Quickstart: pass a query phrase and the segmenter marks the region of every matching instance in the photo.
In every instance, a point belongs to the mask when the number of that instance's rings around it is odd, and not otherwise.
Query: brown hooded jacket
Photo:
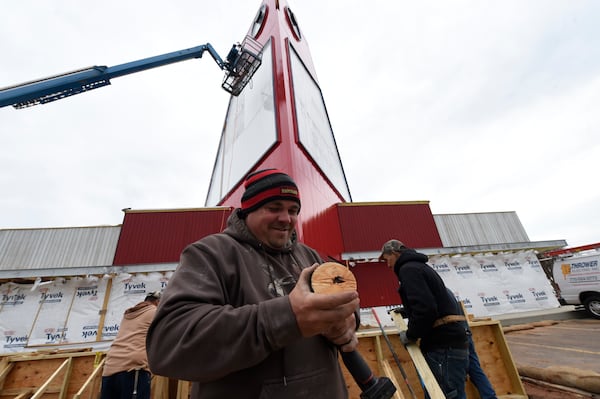
[[[163,294],[158,311],[148,333],[147,346],[151,370],[156,374],[193,382],[191,398],[287,398],[338,399],[347,398],[347,390],[338,361],[338,352],[335,346],[321,336],[303,338],[299,329],[287,295],[293,289],[302,269],[322,261],[317,253],[301,243],[291,242],[286,248],[278,250],[264,247],[249,231],[235,211],[228,220],[228,228],[222,233],[206,237],[188,246],[182,253],[180,263]]]

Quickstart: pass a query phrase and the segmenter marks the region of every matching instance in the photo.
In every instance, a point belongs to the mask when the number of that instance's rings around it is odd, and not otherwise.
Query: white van
[[[578,305],[583,304],[590,315],[595,318],[600,319],[600,251],[596,251],[585,253],[580,253],[568,256],[558,257],[554,260],[553,269],[553,273],[554,281],[558,287],[558,296],[561,304],[574,305]]]

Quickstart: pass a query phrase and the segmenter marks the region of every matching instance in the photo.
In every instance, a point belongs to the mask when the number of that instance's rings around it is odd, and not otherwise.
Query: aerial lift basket
[[[225,76],[222,84],[222,88],[233,95],[237,97],[253,76],[255,72],[261,64],[262,50],[262,45],[249,36],[247,36],[241,44],[234,44],[227,57],[226,63]]]

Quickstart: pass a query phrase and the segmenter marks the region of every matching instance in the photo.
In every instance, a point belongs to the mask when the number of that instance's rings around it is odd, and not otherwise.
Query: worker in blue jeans
[[[497,399],[496,393],[487,376],[481,366],[474,344],[472,337],[472,333],[466,321],[463,323],[468,332],[469,350],[469,364],[467,370],[467,374],[471,383],[475,386],[479,393],[481,399]],[[457,312],[464,315],[463,309],[458,302],[458,300],[452,291],[448,288],[448,294],[457,300]]]
[[[497,399],[496,393],[489,380],[482,368],[477,354],[471,334],[469,334],[469,365],[467,371],[468,376],[471,382],[477,389],[481,398],[482,399]]]

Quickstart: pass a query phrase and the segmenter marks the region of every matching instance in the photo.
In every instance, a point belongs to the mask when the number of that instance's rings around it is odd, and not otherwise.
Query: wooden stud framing
[[[0,388],[0,398],[8,397],[12,399],[19,397],[40,399],[50,397],[60,399],[71,398],[95,370],[93,366],[95,354],[89,351],[83,352],[70,352],[56,353],[29,353],[1,356],[0,361],[0,374],[2,378]],[[94,395],[89,398],[95,398],[100,388],[96,386]]]
[[[89,392],[88,399],[94,399],[94,393],[99,392],[99,387],[98,382],[101,377],[101,375],[105,361],[104,357],[97,366],[95,364],[95,368],[92,373],[73,397],[73,399],[81,399],[83,394],[87,391]]]
[[[68,357],[46,381],[41,387],[39,387],[31,399],[40,399],[49,387],[50,385],[59,374],[64,371],[63,381],[60,392],[59,399],[65,399],[65,393],[66,395],[65,386],[65,381],[68,381],[70,375],[70,371],[72,364],[72,358]]]
[[[32,353],[9,355],[0,358],[0,398],[14,398],[28,399],[32,397],[42,399],[46,397],[84,399],[96,399],[100,390],[100,378],[104,363],[104,352],[95,353],[88,350],[84,352],[66,351],[47,353]],[[391,351],[383,340],[382,333],[373,329],[359,330],[357,334],[359,341],[359,350],[377,377],[385,376],[391,379],[397,389],[394,399],[413,399],[406,385],[407,380],[418,397],[422,396],[422,387],[417,373],[424,377],[430,371],[417,345],[402,345],[397,335],[406,325],[400,315],[392,314],[396,327],[390,327],[385,330],[392,347]],[[496,390],[499,398],[527,398],[526,394],[506,342],[499,322],[491,320],[470,322],[473,337],[481,362]],[[152,392],[153,399],[187,399],[190,391],[190,381],[177,381],[176,395],[174,389],[159,389]],[[341,364],[351,399],[358,399],[361,391]],[[406,380],[402,377],[398,367],[392,357],[393,349],[407,375]],[[477,393],[467,388],[467,398],[472,399],[478,398]],[[428,379],[424,378],[427,387],[431,388],[431,380],[438,386],[432,374]],[[435,399],[444,398],[440,390],[430,396]]]
[[[113,276],[108,280],[103,303],[102,308],[100,311],[100,319],[98,324],[98,328],[97,332],[96,341],[102,341],[102,333],[104,326],[108,305],[109,300],[112,290],[112,284],[114,276]]]

